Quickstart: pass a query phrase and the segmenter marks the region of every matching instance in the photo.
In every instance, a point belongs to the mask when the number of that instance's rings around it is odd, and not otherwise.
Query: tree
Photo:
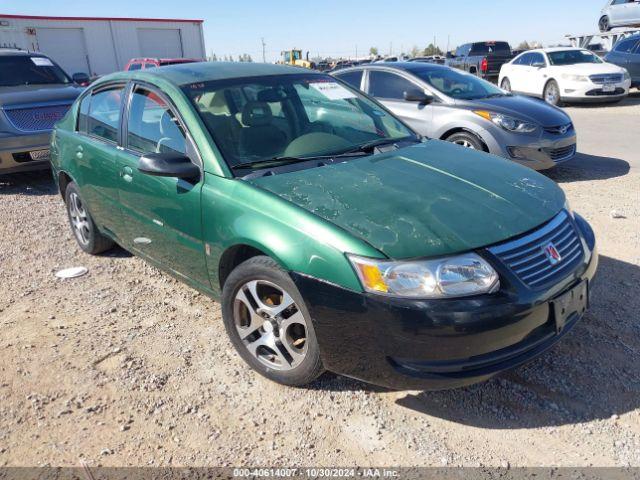
[[[379,55],[379,51],[377,47],[371,47],[369,51],[370,55],[376,57]]]
[[[525,40],[526,41],[523,41],[518,45],[516,49],[518,50],[527,51],[525,50],[530,50],[531,48],[530,44]]]
[[[423,56],[441,55],[443,54],[442,50],[438,47],[431,43],[423,50]]]

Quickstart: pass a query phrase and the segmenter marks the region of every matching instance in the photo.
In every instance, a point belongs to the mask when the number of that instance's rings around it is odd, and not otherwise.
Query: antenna
[[[264,37],[261,38],[262,48],[262,53],[263,63],[266,63],[266,52],[265,50],[266,44],[264,40]]]

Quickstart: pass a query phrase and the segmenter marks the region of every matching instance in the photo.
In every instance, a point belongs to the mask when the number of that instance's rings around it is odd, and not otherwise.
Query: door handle
[[[76,149],[76,156],[78,159],[82,159],[83,157],[83,147],[80,145],[78,145]]]
[[[130,167],[126,166],[121,170],[120,174],[124,181],[131,183],[133,180],[133,169]]]

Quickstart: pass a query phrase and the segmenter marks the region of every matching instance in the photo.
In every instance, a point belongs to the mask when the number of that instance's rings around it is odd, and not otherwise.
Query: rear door
[[[369,69],[366,84],[367,92],[413,128],[417,132],[430,138],[433,133],[433,106],[421,104],[404,100],[404,92],[417,90],[424,92],[425,88],[418,83],[398,73],[383,70]]]
[[[512,62],[509,66],[508,73],[508,77],[511,84],[511,87],[514,92],[527,92],[529,78],[527,78],[528,70],[531,64],[532,58],[532,53],[528,52],[523,54]]]
[[[143,85],[131,85],[128,104],[126,111],[122,139],[124,149],[119,154],[119,166],[120,201],[126,226],[126,245],[134,251],[158,263],[175,274],[210,288],[205,262],[204,246],[202,234],[200,194],[204,177],[203,171],[198,179],[190,181],[169,177],[160,177],[143,174],[137,168],[141,156],[150,153],[178,153],[189,157],[194,163],[201,165],[197,151],[176,110],[166,96],[154,87]]]
[[[99,87],[87,93],[81,100],[74,148],[71,153],[75,156],[76,171],[75,175],[84,201],[96,223],[118,238],[123,234],[120,214],[118,188],[118,165],[117,158],[119,153],[118,142],[125,84],[114,84]]]

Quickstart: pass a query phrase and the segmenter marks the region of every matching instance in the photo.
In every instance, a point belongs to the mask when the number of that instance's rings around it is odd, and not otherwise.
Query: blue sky
[[[441,48],[446,48],[448,36],[452,48],[458,44],[474,40],[506,40],[516,45],[523,40],[538,40],[546,45],[564,41],[564,34],[595,32],[599,13],[606,0],[538,0],[534,1],[512,0],[323,0],[319,1],[291,0],[158,0],[154,2],[137,2],[130,0],[108,0],[104,2],[86,0],[1,0],[0,13],[39,15],[192,18],[204,19],[205,42],[208,51],[219,55],[249,53],[255,60],[262,57],[261,37],[265,38],[268,62],[275,60],[281,50],[294,47],[310,51],[312,55],[353,56],[367,52],[371,46],[377,46],[381,53],[408,51],[415,45],[423,48],[435,39]]]

